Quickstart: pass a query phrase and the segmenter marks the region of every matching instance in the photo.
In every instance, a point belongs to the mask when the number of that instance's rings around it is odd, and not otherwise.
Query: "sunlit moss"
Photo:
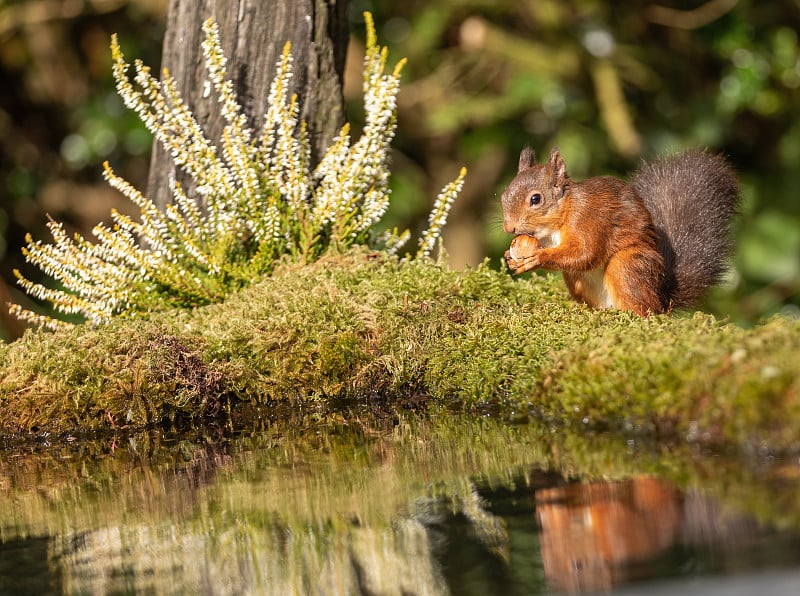
[[[29,332],[22,340],[0,348],[0,405],[4,429],[104,427],[114,424],[143,425],[183,416],[194,417],[223,412],[239,403],[290,404],[366,396],[386,403],[411,398],[462,410],[494,413],[502,417],[539,419],[557,428],[600,429],[702,442],[789,448],[800,445],[800,322],[779,318],[747,331],[702,314],[638,318],[622,312],[593,310],[570,301],[557,277],[519,281],[485,266],[462,272],[429,261],[407,262],[384,254],[356,251],[329,254],[316,263],[304,266],[289,262],[221,304],[155,314],[148,320],[119,319],[99,329],[78,328],[50,334]]]

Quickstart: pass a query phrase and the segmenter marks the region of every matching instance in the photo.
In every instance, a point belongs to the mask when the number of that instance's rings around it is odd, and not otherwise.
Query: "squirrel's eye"
[[[538,205],[542,200],[542,196],[539,192],[535,192],[530,195],[530,206]]]

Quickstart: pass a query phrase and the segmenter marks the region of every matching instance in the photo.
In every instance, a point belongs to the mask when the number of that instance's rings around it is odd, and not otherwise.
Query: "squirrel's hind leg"
[[[665,308],[660,291],[663,285],[664,267],[663,257],[655,250],[651,254],[635,248],[627,251],[622,251],[614,255],[607,265],[603,281],[607,292],[615,308],[632,311],[638,315],[645,316],[664,312]]]

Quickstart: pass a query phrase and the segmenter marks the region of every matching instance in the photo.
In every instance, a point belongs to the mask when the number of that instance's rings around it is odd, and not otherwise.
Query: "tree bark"
[[[170,0],[163,49],[162,64],[176,81],[179,91],[212,142],[217,142],[224,126],[216,95],[213,91],[204,97],[202,84],[207,75],[200,45],[203,38],[202,23],[211,16],[218,24],[222,46],[227,59],[227,71],[252,128],[259,131],[266,111],[269,87],[286,41],[291,41],[294,76],[290,93],[298,93],[301,118],[307,122],[312,148],[312,160],[317,163],[345,121],[342,84],[348,37],[346,0]],[[162,208],[171,200],[175,179],[192,188],[176,169],[166,151],[156,142],[153,146],[147,192],[147,196]]]

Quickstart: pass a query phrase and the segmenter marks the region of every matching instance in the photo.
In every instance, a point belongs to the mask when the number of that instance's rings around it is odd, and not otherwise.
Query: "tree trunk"
[[[319,160],[345,121],[342,82],[348,37],[346,0],[170,0],[163,49],[162,64],[174,78],[181,94],[212,142],[217,142],[224,126],[216,95],[213,91],[204,98],[202,82],[207,78],[200,44],[203,38],[202,23],[211,16],[218,23],[222,47],[227,59],[227,71],[253,130],[260,130],[266,109],[269,87],[286,41],[291,41],[294,73],[291,92],[297,92],[301,117],[308,125],[314,163]],[[176,178],[185,184],[168,155],[158,143],[154,143],[148,183],[147,196],[162,208],[171,200],[171,189]]]

